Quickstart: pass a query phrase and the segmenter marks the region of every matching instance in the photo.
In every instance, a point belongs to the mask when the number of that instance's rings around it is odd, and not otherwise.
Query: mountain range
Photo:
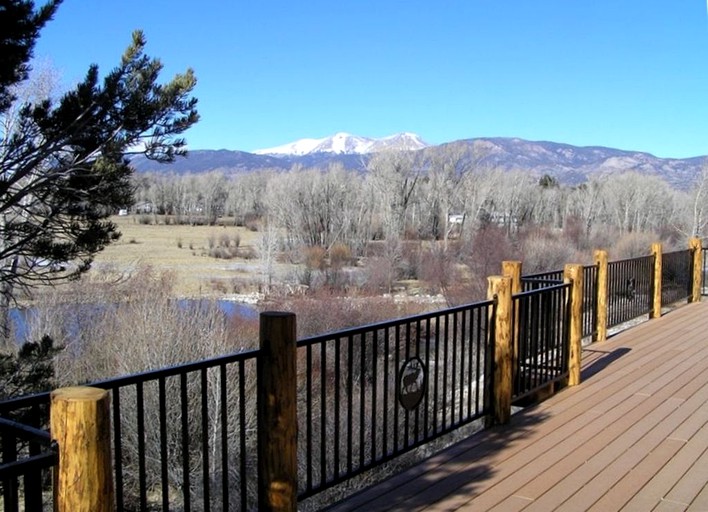
[[[428,145],[417,134],[403,133],[376,139],[341,133],[332,136],[320,139],[302,139],[286,145],[250,152],[227,150],[191,150],[186,158],[180,158],[171,164],[157,164],[139,155],[131,162],[138,172],[198,173],[216,170],[228,173],[250,172],[264,169],[287,170],[295,166],[321,168],[337,163],[352,171],[365,171],[369,159],[378,152],[389,150],[416,151],[423,159],[442,152],[454,153],[460,164],[482,169],[495,169],[526,172],[536,176],[550,175],[563,184],[575,185],[585,182],[591,177],[631,171],[660,177],[676,188],[683,189],[689,188],[704,165],[708,164],[708,157],[702,156],[684,159],[660,158],[647,153],[596,146],[582,147],[561,143],[497,137],[465,139],[438,145]]]

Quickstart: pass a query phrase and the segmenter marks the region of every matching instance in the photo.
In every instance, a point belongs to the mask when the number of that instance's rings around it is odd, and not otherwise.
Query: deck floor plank
[[[513,511],[582,510],[683,510],[708,511],[708,333],[708,302],[682,307],[661,318],[647,322],[586,348],[587,354],[583,361],[583,382],[513,416],[510,424],[482,431],[414,467],[329,508],[334,511],[420,511],[485,510]]]
[[[592,481],[587,484],[568,501],[568,506],[574,506],[575,503],[589,505],[599,499],[600,507],[596,510],[606,510],[611,507],[606,506],[605,496],[614,488],[622,494],[627,494],[629,483],[623,481],[630,473],[643,464],[647,464],[646,467],[655,469],[663,465],[647,463],[651,455],[658,450],[662,451],[671,450],[671,456],[684,446],[686,439],[675,435],[680,429],[685,435],[689,433],[686,426],[694,416],[697,408],[705,407],[708,399],[708,387],[702,386],[700,390],[692,397],[680,405],[667,419],[663,421],[644,438],[619,456],[609,465],[603,469]],[[664,450],[660,450],[662,443],[666,443]],[[641,485],[634,484],[635,489],[639,489]],[[645,473],[653,474],[650,468]],[[701,427],[696,425],[696,431]]]
[[[580,466],[571,469],[564,480],[555,482],[541,479],[549,490],[542,498],[537,500],[528,510],[548,510],[549,499],[571,510],[584,509],[590,505],[625,474],[637,465],[663,442],[673,444],[677,452],[685,443],[677,440],[669,439],[677,427],[695,411],[696,404],[704,403],[706,397],[700,396],[690,403],[680,399],[672,398],[655,405],[647,415],[641,418],[631,416],[627,418],[627,423],[632,423],[629,429],[615,438],[600,451],[594,454]],[[685,388],[697,388],[696,379],[693,379]]]

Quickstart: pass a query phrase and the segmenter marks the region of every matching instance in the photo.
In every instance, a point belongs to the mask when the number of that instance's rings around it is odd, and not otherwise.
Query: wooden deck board
[[[331,507],[336,511],[418,510],[433,511],[470,510],[528,511],[567,510],[694,510],[708,511],[708,303],[700,303],[683,307],[659,319],[644,323],[600,343],[589,346],[583,362],[583,383],[579,386],[565,389],[541,404],[514,415],[511,424],[483,431],[412,468]]]

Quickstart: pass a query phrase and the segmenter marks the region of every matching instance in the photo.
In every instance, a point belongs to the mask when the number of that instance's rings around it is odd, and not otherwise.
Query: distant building
[[[447,234],[448,238],[457,238],[461,235],[464,222],[465,218],[465,214],[449,214],[448,217]]]
[[[154,204],[148,201],[142,201],[144,202],[139,202],[134,205],[133,208],[134,213],[139,214],[148,213],[152,213],[154,209]]]

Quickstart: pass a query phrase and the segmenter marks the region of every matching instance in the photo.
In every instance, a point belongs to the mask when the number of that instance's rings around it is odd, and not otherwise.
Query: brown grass
[[[174,293],[179,296],[192,297],[223,295],[225,289],[228,293],[232,289],[234,280],[253,281],[259,271],[258,260],[237,258],[226,260],[209,257],[210,241],[218,241],[228,235],[232,240],[239,236],[240,242],[239,247],[244,253],[256,251],[260,234],[244,227],[202,226],[151,224],[140,224],[138,216],[117,216],[110,219],[117,224],[122,235],[121,239],[108,247],[96,256],[91,272],[101,272],[107,269],[129,272],[141,265],[150,265],[156,270],[171,270],[175,275]],[[213,286],[220,282],[222,286]]]

